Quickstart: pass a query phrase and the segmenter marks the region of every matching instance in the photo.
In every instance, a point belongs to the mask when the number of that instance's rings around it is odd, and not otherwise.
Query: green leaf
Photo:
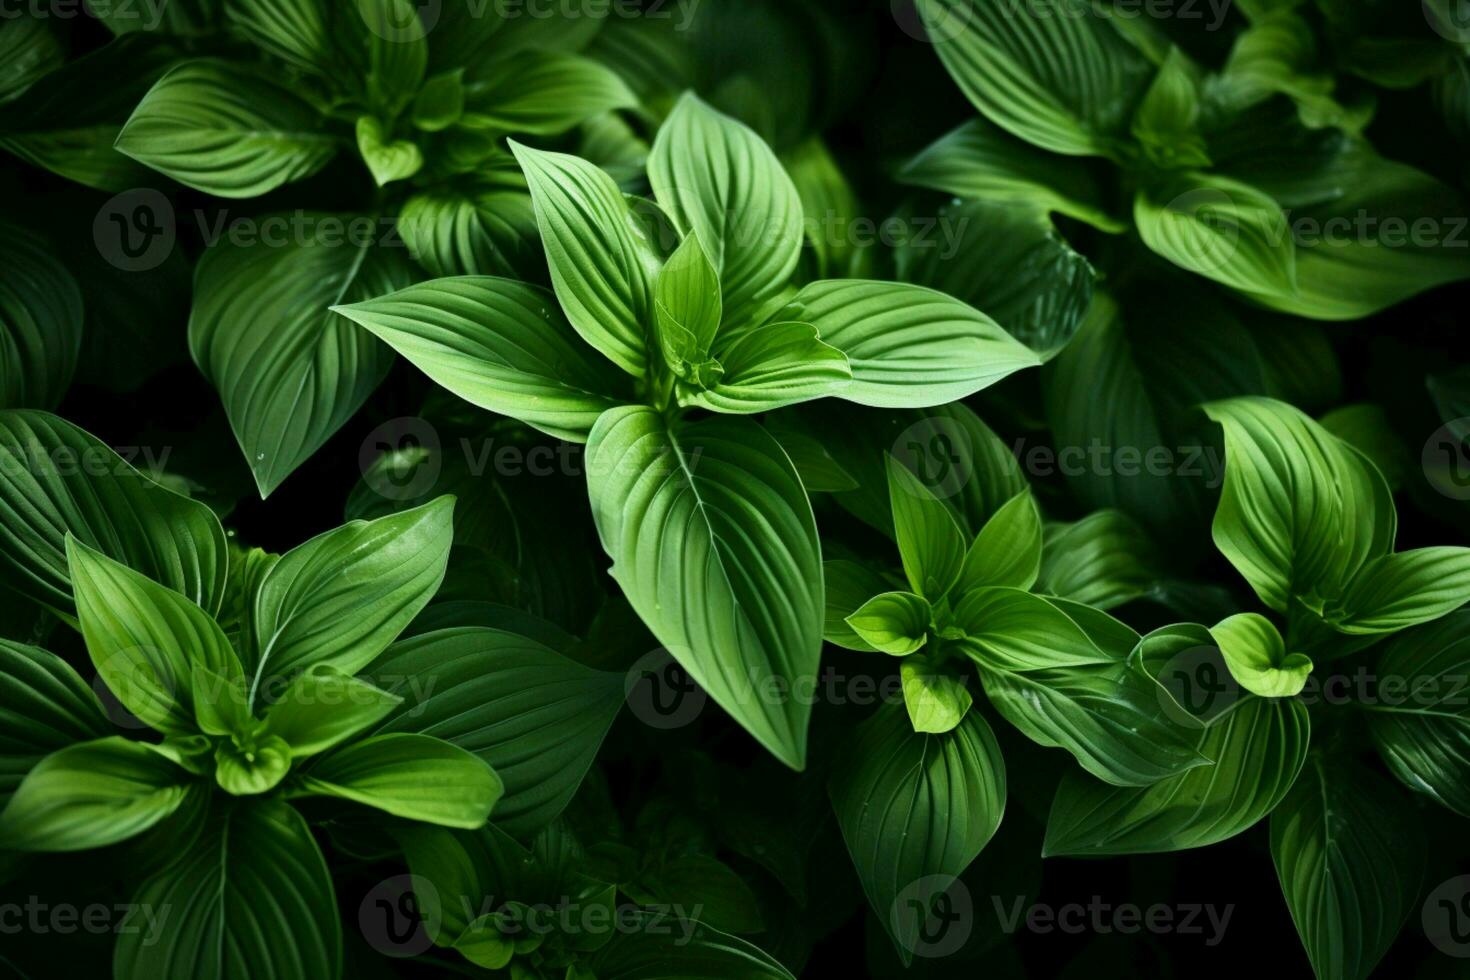
[[[910,962],[933,913],[927,904],[932,895],[948,887],[978,856],[999,825],[1006,803],[1006,769],[993,733],[979,712],[970,711],[955,730],[938,735],[913,732],[905,712],[896,705],[887,705],[853,732],[849,746],[833,770],[828,788],[839,825],[870,904],[905,962]]]
[[[326,73],[331,69],[334,56],[331,18],[326,4],[319,0],[224,0],[224,11],[231,29],[264,50],[298,68],[315,73]]]
[[[196,364],[221,394],[232,428],[264,498],[272,492],[353,415],[385,377],[391,365],[391,351],[329,308],[393,292],[410,282],[409,264],[400,250],[376,246],[378,224],[366,216],[299,215],[262,217],[262,228],[289,229],[286,244],[260,239],[247,243],[221,242],[207,250],[196,269],[194,303],[189,325],[190,348]],[[359,233],[363,223],[374,230],[365,242]]]
[[[891,456],[886,457],[889,496],[896,538],[906,576],[914,592],[937,601],[946,595],[959,577],[965,561],[966,547],[963,532],[952,510],[940,499],[909,469]]]
[[[1108,213],[1102,190],[1090,171],[1019,140],[986,120],[977,118],[968,121],[919,152],[896,176],[902,183],[934,190],[959,198],[976,199],[1023,215],[1032,210],[1058,213],[1087,223],[1106,232],[1123,232],[1127,225]]]
[[[1293,789],[1274,812],[1270,822],[1271,853],[1286,901],[1317,977],[1365,980],[1390,947],[1419,899],[1424,866],[1424,839],[1416,812],[1386,779],[1345,759],[1333,760],[1330,770],[1325,759],[1314,757]]]
[[[1211,165],[1208,153],[1199,134],[1200,98],[1194,74],[1196,70],[1178,47],[1172,47],[1132,119],[1132,133],[1140,141],[1151,161],[1160,167],[1201,167]]]
[[[77,743],[103,738],[112,728],[95,693],[64,660],[40,648],[0,639],[0,729],[0,807],[8,799],[28,771],[49,753]]]
[[[196,665],[229,679],[241,676],[240,662],[228,639],[212,617],[188,599],[92,549],[74,537],[68,537],[68,556],[76,594],[77,617],[93,664],[116,698],[144,723],[165,734],[189,735],[196,731],[192,675]]]
[[[203,978],[233,980],[265,976],[339,977],[342,965],[341,927],[331,875],[307,824],[297,812],[279,800],[252,800],[212,808],[198,834],[179,857],[142,885],[120,929],[113,961],[114,977]],[[165,907],[173,912],[161,928],[147,917]]]
[[[733,418],[667,422],[653,409],[632,406],[606,412],[592,432],[587,455],[590,501],[603,546],[613,562],[612,574],[643,621],[697,683],[783,762],[799,770],[804,764],[809,705],[796,698],[773,699],[760,693],[774,683],[791,686],[815,676],[820,651],[823,610],[820,548],[811,507],[796,471],[777,442],[754,422]]]
[[[1248,185],[1219,176],[1191,173],[1175,174],[1143,188],[1135,198],[1134,218],[1143,242],[1157,254],[1184,269],[1254,295],[1290,297],[1297,292],[1297,248],[1283,210],[1270,196]]]
[[[1205,405],[1207,415],[1224,426],[1226,451],[1225,483],[1212,527],[1215,544],[1245,578],[1267,606],[1285,613],[1290,596],[1329,598],[1338,597],[1368,561],[1391,551],[1397,520],[1391,496],[1381,475],[1357,452],[1290,405],[1263,398],[1242,398]]]
[[[722,290],[724,321],[736,327],[751,321],[783,291],[796,270],[804,232],[804,217],[800,195],[774,153],[754,131],[732,118],[717,112],[692,93],[683,95],[657,134],[648,163],[648,177],[658,201],[683,235],[696,234],[718,274]]]
[[[921,0],[917,3],[925,28],[947,69],[970,101],[991,121],[1037,147],[1069,155],[1110,155],[1147,81],[1150,65],[1107,20],[1082,0],[1059,0],[1041,16],[1018,10],[1004,0]]]
[[[293,766],[291,747],[279,737],[260,737],[252,740],[248,752],[229,741],[218,743],[214,756],[216,785],[224,792],[234,796],[247,796],[265,793],[279,785]]]
[[[465,100],[464,69],[457,69],[428,79],[415,98],[411,114],[413,125],[426,132],[440,132],[459,120],[464,113]]]
[[[0,265],[8,271],[0,286],[0,408],[55,408],[69,387],[78,362],[83,339],[83,298],[78,282],[39,237],[18,226],[0,220]]]
[[[708,357],[723,317],[720,283],[717,272],[700,243],[698,232],[687,235],[658,273],[654,294],[659,343],[667,366],[679,377],[692,381]]]
[[[1052,523],[1046,526],[1037,590],[1105,610],[1151,594],[1159,577],[1157,547],[1144,530],[1128,515],[1119,510],[1101,509],[1078,521],[1067,524]]]
[[[298,670],[325,663],[351,676],[374,660],[432,599],[444,577],[453,535],[454,497],[441,497],[426,505],[372,521],[354,521],[316,537],[285,554],[264,576],[255,600],[255,621],[261,649],[255,687],[266,677],[288,677]]]
[[[289,746],[292,759],[301,759],[327,750],[379,723],[403,703],[403,698],[383,690],[364,680],[355,678],[328,664],[316,664],[296,675],[279,698],[265,710],[263,734],[281,739]]]
[[[397,139],[389,143],[387,131],[383,123],[375,117],[366,115],[358,118],[355,129],[357,147],[360,155],[372,174],[376,185],[381,187],[391,182],[411,178],[424,167],[423,153],[412,140]]]
[[[456,628],[431,633],[398,642],[368,668],[364,677],[404,700],[377,729],[378,733],[415,732],[436,736],[472,752],[491,765],[504,783],[504,795],[495,808],[495,825],[520,838],[527,838],[554,820],[572,800],[624,701],[624,675],[589,669],[531,639],[498,629]]]
[[[335,155],[339,145],[325,132],[318,112],[287,88],[221,60],[205,59],[183,63],[165,74],[144,97],[117,136],[116,150],[190,187],[225,198],[252,198],[317,172]]]
[[[443,740],[423,734],[397,733],[376,736],[336,749],[314,761],[303,773],[302,788],[305,793],[337,797],[370,806],[406,819],[472,830],[484,825],[505,789],[499,776],[486,762],[464,749]]]
[[[40,412],[0,411],[0,510],[7,518],[0,522],[0,564],[8,587],[67,616],[74,609],[65,538],[69,535],[175,590],[211,612],[219,609],[225,590],[229,555],[224,530],[210,508],[166,489],[145,477],[99,440],[55,416]]]
[[[8,102],[20,96],[36,81],[62,65],[65,55],[61,44],[44,19],[34,16],[7,19],[0,27],[0,64],[6,66],[0,72],[0,103]]]
[[[647,370],[647,331],[652,324],[654,284],[662,262],[649,238],[649,230],[640,223],[621,191],[608,175],[590,163],[569,155],[536,150],[511,141],[511,148],[526,174],[557,297],[571,324],[586,341],[626,371],[640,378]]]
[[[1392,632],[1440,618],[1470,601],[1470,548],[1442,546],[1418,549],[1381,556],[1368,562],[1349,583],[1345,592],[1324,614],[1333,628],[1343,633],[1362,635]]]
[[[1101,648],[1088,633],[1058,604],[1020,589],[995,587],[976,590],[960,598],[955,605],[951,621],[965,632],[960,642],[965,652],[984,667],[1014,672],[1117,663],[1119,658]]]
[[[1466,817],[1470,814],[1470,679],[1470,612],[1460,611],[1431,624],[1410,629],[1390,640],[1374,670],[1380,681],[1376,702],[1363,704],[1368,731],[1389,769],[1405,785]]]
[[[967,687],[969,677],[948,671],[938,666],[927,655],[917,654],[905,658],[900,665],[900,674],[905,706],[913,730],[918,733],[943,734],[958,727],[973,704],[973,697]]]
[[[1232,676],[1242,688],[1264,698],[1293,698],[1303,690],[1314,665],[1310,658],[1300,653],[1287,654],[1285,643],[1274,625],[1264,617],[1253,613],[1244,613],[1229,617],[1210,629],[1211,636],[1217,645]]]
[[[585,345],[556,308],[555,299],[543,289],[507,279],[477,276],[436,279],[333,311],[367,329],[442,386],[476,406],[521,420],[556,437],[583,442],[601,413],[632,398],[632,388]]]
[[[479,275],[544,278],[545,261],[531,198],[523,189],[508,188],[493,180],[459,189],[448,187],[422,191],[407,199],[395,225],[415,260],[434,276]],[[531,275],[538,264],[542,267],[539,275]]]
[[[1036,583],[1041,567],[1043,536],[1041,518],[1032,494],[1027,490],[1017,495],[1000,508],[983,527],[967,551],[955,589],[960,596],[977,588],[991,586],[1006,586],[1028,590]]]
[[[427,71],[428,55],[427,34],[431,26],[419,18],[420,6],[408,0],[356,0],[354,16],[345,16],[350,28],[337,42],[345,51],[348,60],[361,70],[360,49],[366,50],[366,74],[361,86],[371,103],[390,117],[395,117],[411,102],[423,83]]]
[[[680,395],[680,404],[733,414],[751,414],[765,412],[844,391],[852,376],[845,353],[820,341],[816,328],[806,323],[771,323],[751,328],[718,342],[716,362],[724,372],[705,388]]]
[[[646,891],[665,905],[681,904],[685,909],[695,910],[700,924],[732,933],[761,933],[766,929],[757,895],[743,877],[733,869],[715,858],[699,854],[677,856],[638,878],[638,889]]]
[[[1340,406],[1318,418],[1325,429],[1363,453],[1383,475],[1392,490],[1397,491],[1404,486],[1409,464],[1409,453],[1380,405],[1368,402]],[[1430,381],[1431,392],[1434,384]]]
[[[1297,700],[1276,701],[1245,697],[1227,715],[1201,732],[1198,751],[1214,763],[1141,788],[1114,787],[1077,773],[1065,773],[1053,803],[1047,829],[1043,856],[1097,856],[1167,852],[1207,846],[1234,836],[1250,828],[1277,806],[1292,786],[1305,761],[1310,735],[1306,707]]]
[[[855,611],[844,618],[855,634],[873,649],[896,656],[906,656],[924,647],[933,616],[929,602],[921,596],[906,592],[885,592],[866,601]]]
[[[85,850],[101,847],[134,837],[168,817],[183,802],[188,774],[147,745],[115,736],[70,746],[52,753],[31,769],[0,815],[0,849],[44,852]]]
[[[775,958],[743,940],[698,923],[671,920],[667,913],[643,912],[630,919],[630,929],[617,931],[608,943],[586,960],[586,968],[596,980],[709,980],[794,980],[793,974]],[[583,980],[582,976],[568,973],[570,980]]]
[[[813,324],[824,343],[847,354],[853,383],[835,394],[846,400],[875,407],[923,408],[959,400],[1000,381],[1019,370],[1041,364],[1039,356],[1014,339],[986,315],[940,292],[909,284],[858,280],[836,280],[808,283],[773,319]]]
[[[872,653],[876,649],[860,636],[847,621],[848,617],[874,596],[891,590],[892,586],[882,574],[856,562],[845,560],[825,561],[823,568],[825,583],[825,617],[823,635],[826,641],[847,649]]]
[[[619,76],[602,64],[577,54],[527,50],[508,54],[467,70],[464,83],[467,121],[502,132],[549,136],[563,133],[584,121],[612,110],[636,108],[638,100]]]

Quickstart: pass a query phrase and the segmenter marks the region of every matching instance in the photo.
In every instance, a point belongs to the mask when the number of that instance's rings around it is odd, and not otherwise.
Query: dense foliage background
[[[92,0],[0,6],[0,805],[0,968],[19,975],[668,977],[1177,975],[1264,967],[1297,976],[1460,976],[1470,952],[1470,551],[1470,363],[1461,333],[1470,279],[1470,22],[1460,4],[1310,0],[642,0],[428,0]],[[362,694],[360,719],[306,698],[297,729],[280,720],[305,678]],[[527,909],[547,912],[548,929],[516,929]],[[301,732],[340,725],[329,749]]]

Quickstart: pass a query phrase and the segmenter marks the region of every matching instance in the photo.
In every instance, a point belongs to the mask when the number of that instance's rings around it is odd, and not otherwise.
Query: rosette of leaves
[[[814,676],[820,649],[823,600],[819,541],[806,489],[785,450],[751,415],[827,396],[873,406],[910,407],[944,405],[1040,361],[980,311],[940,293],[913,285],[859,280],[792,284],[801,247],[803,205],[774,154],[752,131],[687,95],[659,132],[648,166],[656,202],[627,198],[608,175],[580,158],[513,145],[530,185],[555,292],[492,276],[443,278],[335,310],[387,343],[443,386],[479,407],[514,417],[556,437],[586,443],[592,513],[617,582],[650,630],[722,707],[789,766],[803,766],[809,706],[759,693],[771,680],[789,684]]]
[[[423,7],[401,0],[355,2],[232,0],[225,7],[230,32],[254,45],[254,57],[238,47],[176,64],[145,93],[116,138],[119,153],[201,192],[227,199],[252,199],[320,172],[339,155],[356,154],[362,165],[362,211],[342,214],[292,213],[258,216],[259,235],[230,236],[209,248],[197,269],[189,341],[195,362],[221,394],[230,422],[262,495],[268,495],[355,413],[389,372],[393,354],[329,310],[331,306],[394,291],[418,278],[410,256],[433,275],[484,273],[537,277],[534,218],[524,183],[504,145],[507,134],[554,136],[590,117],[637,104],[617,74],[569,49],[586,40],[584,32],[568,37],[564,22],[510,18],[497,8]]]
[[[964,197],[1016,205],[1039,215],[1060,214],[1108,234],[1127,235],[1115,263],[1127,267],[1126,251],[1133,242],[1185,271],[1212,280],[1263,306],[1314,319],[1345,320],[1367,316],[1435,286],[1470,277],[1470,260],[1450,240],[1462,207],[1452,189],[1414,168],[1384,159],[1358,134],[1365,117],[1333,100],[1332,79],[1317,72],[1311,60],[1312,31],[1277,4],[1240,34],[1223,70],[1211,73],[1139,21],[1082,0],[1054,0],[1035,10],[1018,11],[1003,0],[919,0],[918,9],[942,61],[983,118],[966,123],[921,153],[900,174],[905,182]]]
[[[341,931],[327,863],[294,801],[314,796],[379,810],[395,818],[469,830],[482,827],[505,788],[486,761],[446,740],[415,732],[372,733],[404,699],[357,676],[429,600],[442,578],[450,544],[452,499],[445,498],[413,512],[332,530],[272,561],[254,585],[250,632],[228,636],[210,609],[68,535],[66,549],[77,622],[98,675],[131,719],[162,738],[145,740],[112,734],[95,695],[65,662],[44,650],[12,644],[0,648],[0,677],[21,715],[8,722],[7,740],[33,741],[43,731],[49,749],[10,790],[0,820],[0,849],[29,852],[79,851],[133,841],[158,868],[139,885],[135,907],[174,909],[164,936],[145,943],[142,930],[121,929],[113,961],[116,976],[244,976],[299,971],[334,978],[342,968]],[[257,926],[272,917],[293,924],[286,933]]]

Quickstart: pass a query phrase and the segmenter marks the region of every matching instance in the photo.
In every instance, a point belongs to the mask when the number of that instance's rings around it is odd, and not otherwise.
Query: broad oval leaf
[[[285,554],[264,575],[255,598],[255,627],[261,648],[255,686],[265,677],[288,677],[302,668],[324,663],[352,676],[376,658],[432,599],[444,577],[452,541],[454,497],[442,497],[426,505],[371,521],[354,521],[316,537]]]
[[[1246,696],[1225,716],[1201,732],[1198,751],[1214,763],[1141,788],[1113,787],[1079,773],[1065,773],[1053,803],[1047,827],[1043,856],[1097,856],[1166,852],[1208,846],[1246,831],[1273,810],[1287,794],[1305,762],[1311,732],[1306,707],[1298,700],[1275,701]]]
[[[302,792],[334,797],[366,805],[405,819],[470,830],[483,826],[505,790],[500,778],[488,764],[465,749],[433,736],[410,733],[376,735],[334,750],[314,761],[302,774]]]
[[[55,416],[40,412],[0,411],[0,532],[0,564],[7,586],[69,617],[74,606],[66,550],[67,535],[173,589],[212,613],[219,609],[225,592],[229,556],[224,530],[210,508],[164,488],[145,477],[99,440]]]
[[[0,716],[0,805],[6,801],[31,767],[50,753],[74,744],[106,737],[112,728],[95,693],[65,661],[46,650],[0,639]]]
[[[612,574],[643,621],[697,683],[777,757],[795,769],[803,768],[810,704],[791,696],[770,697],[773,683],[787,693],[817,673],[824,610],[820,550],[813,513],[798,474],[779,444],[755,422],[734,418],[668,422],[654,409],[631,406],[606,412],[592,432],[587,459],[590,501],[604,549],[613,560]]]
[[[262,239],[247,243],[222,242],[208,249],[197,268],[188,339],[195,363],[220,393],[233,430],[263,497],[272,492],[356,412],[387,374],[393,354],[383,344],[329,308],[390,293],[410,283],[410,264],[402,252],[346,235],[354,221],[380,228],[371,218],[301,214],[261,217],[262,229],[279,228],[286,242]]]
[[[1339,600],[1324,612],[1334,629],[1344,633],[1362,635],[1392,632],[1439,618],[1470,601],[1470,548],[1442,546],[1418,549],[1381,556],[1367,563],[1353,579]]]
[[[802,289],[773,319],[813,324],[823,342],[845,353],[849,361],[853,382],[833,395],[862,405],[893,408],[925,408],[956,401],[996,383],[1018,371],[1041,364],[1040,357],[1011,336],[986,315],[943,293],[910,284],[860,280],[833,280],[813,282]]]
[[[513,280],[488,277],[456,277],[417,284],[391,294],[333,310],[365,328],[444,387],[478,407],[519,419],[556,437],[583,442],[601,412],[632,399],[631,384],[588,348],[564,319],[554,297],[543,289]]]
[[[252,198],[316,172],[336,154],[339,145],[324,129],[320,113],[287,88],[221,60],[207,59],[180,64],[161,78],[139,104],[117,137],[116,150],[190,187],[225,198]]]
[[[468,69],[464,77],[465,109],[476,125],[503,132],[548,135],[560,134],[588,119],[613,110],[635,108],[639,102],[620,76],[599,62],[577,54],[539,50],[527,50],[507,54]]]
[[[920,894],[927,879],[952,882],[974,861],[999,826],[1006,804],[1006,770],[995,736],[978,712],[968,712],[958,727],[944,734],[915,733],[902,706],[888,705],[857,728],[830,778],[829,791],[836,816],[869,902],[905,962],[911,961],[922,931],[930,925],[929,893]]]
[[[769,411],[828,395],[839,394],[851,381],[851,371],[845,353],[821,341],[814,326],[804,323],[770,323],[743,331],[718,345],[715,354],[724,374],[710,387],[680,396],[680,403],[732,414],[750,414]]]
[[[417,732],[443,739],[472,752],[491,765],[504,783],[504,795],[495,808],[494,825],[519,838],[527,838],[554,820],[571,801],[624,701],[623,675],[589,669],[528,637],[497,629],[455,627],[397,642],[366,670],[364,676],[405,700],[378,728],[378,733]]]

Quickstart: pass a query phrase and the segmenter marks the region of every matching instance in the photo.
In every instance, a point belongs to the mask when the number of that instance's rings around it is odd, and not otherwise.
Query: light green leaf
[[[1212,527],[1215,544],[1251,585],[1266,606],[1285,613],[1291,596],[1316,597],[1318,601],[1339,596],[1369,560],[1390,552],[1396,531],[1395,507],[1383,478],[1359,453],[1291,406],[1265,398],[1242,398],[1208,404],[1205,413],[1224,426],[1226,451],[1225,483]]]
[[[995,587],[975,590],[957,600],[951,619],[966,635],[959,641],[966,653],[983,667],[1015,672],[1116,663],[1120,658],[1099,647],[1092,637],[1058,604],[1020,589]]]
[[[588,342],[629,373],[639,377],[646,371],[648,330],[652,324],[654,283],[662,263],[648,235],[612,178],[591,164],[572,156],[535,150],[512,141],[511,147],[526,174],[556,294],[572,326]]]
[[[1427,625],[1416,627],[1393,638],[1384,650],[1375,671],[1380,680],[1377,702],[1362,705],[1370,735],[1389,769],[1408,788],[1428,796],[1462,816],[1470,816],[1470,612],[1461,611]]]
[[[332,310],[371,332],[438,383],[475,406],[519,419],[556,437],[582,442],[602,412],[632,399],[632,387],[589,348],[563,318],[553,296],[541,288],[507,279],[477,276],[439,279],[414,285],[388,295]]]
[[[323,130],[323,121],[314,108],[283,86],[218,59],[203,59],[179,65],[161,78],[141,101],[116,138],[116,150],[188,186],[223,198],[252,198],[319,171],[337,152],[337,142]]]
[[[0,639],[0,719],[0,807],[8,799],[28,771],[49,753],[82,742],[103,738],[112,728],[95,693],[65,661],[46,650]]]
[[[1291,297],[1297,292],[1296,268],[1297,248],[1282,208],[1266,194],[1248,185],[1219,176],[1191,172],[1174,174],[1142,189],[1135,199],[1134,218],[1141,238],[1150,249],[1177,266],[1253,295]]]
[[[1470,601],[1470,548],[1441,546],[1418,549],[1380,556],[1364,565],[1338,600],[1327,608],[1325,616],[1334,629],[1354,636],[1392,632],[1440,618]]]
[[[229,679],[238,678],[243,670],[233,647],[214,619],[186,597],[109,558],[73,537],[68,537],[68,557],[75,590],[78,621],[94,667],[120,702],[143,722],[165,734],[187,735],[196,732],[192,673],[197,665]]]
[[[820,341],[816,328],[806,323],[769,323],[718,341],[716,362],[724,372],[704,388],[680,394],[680,404],[733,414],[751,414],[765,412],[844,391],[853,378],[845,353]]]
[[[968,689],[969,676],[956,674],[939,667],[925,654],[917,654],[905,658],[900,665],[900,675],[905,705],[912,728],[917,733],[944,734],[958,727],[973,704],[973,697]]]
[[[804,233],[802,204],[798,192],[773,152],[752,129],[714,110],[692,93],[685,93],[659,130],[648,163],[648,177],[658,201],[683,235],[696,234],[720,278],[724,320],[734,326],[744,325],[768,306],[789,283],[798,262]]]
[[[259,795],[275,788],[286,776],[292,765],[291,747],[282,738],[265,736],[252,739],[247,752],[229,740],[218,743],[214,755],[214,775],[217,786],[226,793],[235,796]]]
[[[356,143],[360,156],[367,165],[377,186],[381,187],[391,182],[411,178],[424,167],[423,153],[413,141],[400,139],[389,142],[384,124],[375,117],[366,115],[358,118],[355,129]]]
[[[254,689],[267,677],[285,677],[310,666],[326,664],[352,676],[381,653],[433,597],[443,579],[452,542],[454,497],[440,497],[431,503],[372,521],[354,521],[321,535],[289,551],[265,574],[255,600],[255,621],[261,649]]]
[[[1227,618],[1210,629],[1210,634],[1219,648],[1231,675],[1242,688],[1263,698],[1283,698],[1296,696],[1303,689],[1314,666],[1310,658],[1300,653],[1287,654],[1285,643],[1274,625],[1264,617],[1253,613],[1242,613]]]
[[[443,739],[472,752],[492,766],[504,784],[504,797],[496,804],[494,825],[520,838],[527,838],[553,821],[572,800],[624,701],[624,675],[589,669],[530,638],[497,629],[455,627],[397,642],[364,672],[364,677],[404,700],[378,729],[378,733],[417,732]]]
[[[467,70],[464,83],[466,120],[502,132],[553,135],[565,132],[581,122],[606,112],[637,107],[639,101],[619,76],[602,64],[577,54],[529,50],[508,54]]]
[[[1058,0],[1041,16],[1019,10],[1005,0],[919,0],[917,5],[927,32],[948,70],[968,98],[989,120],[1037,147],[1069,155],[1110,155],[1148,79],[1150,64],[1102,15],[1082,0]]]
[[[720,284],[718,274],[700,243],[698,233],[694,231],[685,237],[658,274],[654,293],[659,342],[667,365],[677,376],[693,381],[708,358],[723,316]]]
[[[866,601],[857,610],[845,617],[845,621],[855,634],[873,649],[896,656],[906,656],[924,647],[933,616],[929,602],[919,595],[905,592],[884,592]]]
[[[1393,943],[1419,898],[1424,866],[1424,839],[1416,811],[1386,779],[1345,759],[1328,760],[1314,756],[1293,789],[1270,816],[1271,853],[1286,902],[1317,977],[1365,980]]]
[[[72,381],[82,346],[83,300],[78,282],[39,237],[18,226],[0,220],[0,266],[8,270],[0,285],[0,408],[55,408]]]
[[[997,511],[983,527],[967,551],[955,589],[959,595],[987,586],[1006,586],[1029,590],[1036,582],[1040,572],[1042,553],[1042,522],[1034,498],[1028,489],[1015,496]]]
[[[667,422],[653,409],[632,406],[607,412],[592,431],[587,457],[590,501],[604,549],[613,560],[612,574],[645,623],[698,684],[781,760],[796,769],[803,767],[810,705],[795,697],[776,703],[759,693],[773,681],[792,686],[815,675],[820,651],[823,610],[820,549],[812,509],[796,472],[777,442],[754,422],[733,418]]]
[[[1197,750],[1214,763],[1141,788],[1114,787],[1077,773],[1064,774],[1048,820],[1043,856],[1098,856],[1167,852],[1207,846],[1237,835],[1255,825],[1285,797],[1304,764],[1311,732],[1305,706],[1298,700],[1267,700],[1246,696],[1224,717],[1201,732]]]
[[[966,547],[963,532],[952,510],[909,469],[890,455],[886,460],[888,488],[894,528],[905,574],[914,592],[937,601],[945,596],[959,577],[965,560]]]
[[[920,152],[896,176],[902,183],[934,190],[960,198],[974,199],[1024,212],[1033,209],[1066,215],[1113,234],[1124,231],[1127,225],[1108,213],[1100,186],[1089,171],[1016,138],[981,117],[967,121]]]
[[[315,760],[305,771],[302,781],[303,792],[341,798],[376,808],[406,819],[471,830],[484,825],[505,790],[500,778],[488,764],[465,749],[429,735],[400,733],[375,736],[337,749]]]
[[[853,732],[847,749],[833,769],[828,789],[837,819],[870,905],[894,943],[901,958],[909,963],[933,914],[930,902],[974,861],[999,826],[1006,802],[1005,766],[993,733],[978,711],[969,711],[957,729],[939,735],[914,732],[904,710],[889,704]]]
[[[378,223],[366,216],[296,215],[260,218],[262,229],[279,228],[288,241],[284,244],[263,238],[247,243],[222,242],[208,249],[197,267],[188,336],[195,363],[221,394],[232,428],[263,497],[271,493],[355,413],[386,376],[392,360],[391,351],[329,308],[393,292],[410,282],[410,266],[401,250],[376,246]],[[362,225],[374,230],[365,242],[359,235]]]
[[[31,769],[0,815],[0,849],[44,852],[86,850],[101,847],[134,837],[168,817],[183,802],[188,774],[147,745],[115,736],[73,745],[54,752]]]
[[[173,589],[211,612],[219,609],[225,590],[229,555],[224,530],[209,507],[172,492],[146,478],[99,440],[55,416],[40,412],[0,411],[0,512],[7,516],[0,524],[0,567],[8,587],[67,616],[74,609],[65,538],[69,535]]]
[[[379,723],[403,703],[404,698],[383,690],[364,680],[355,678],[328,664],[316,664],[299,673],[290,683],[280,697],[266,708],[264,734],[282,739],[289,746],[292,759],[305,758],[325,751]]]
[[[213,808],[187,850],[141,886],[120,928],[112,968],[115,977],[202,978],[233,980],[266,976],[337,977],[342,969],[341,926],[331,875],[305,820],[287,804],[269,798]],[[173,912],[162,926],[148,917],[167,907]]]
[[[853,383],[835,394],[846,400],[875,407],[924,408],[959,400],[998,382],[1017,371],[1041,364],[1040,357],[1010,336],[988,316],[940,292],[909,284],[859,280],[836,280],[808,283],[773,319],[814,325],[823,342],[848,355]]]

